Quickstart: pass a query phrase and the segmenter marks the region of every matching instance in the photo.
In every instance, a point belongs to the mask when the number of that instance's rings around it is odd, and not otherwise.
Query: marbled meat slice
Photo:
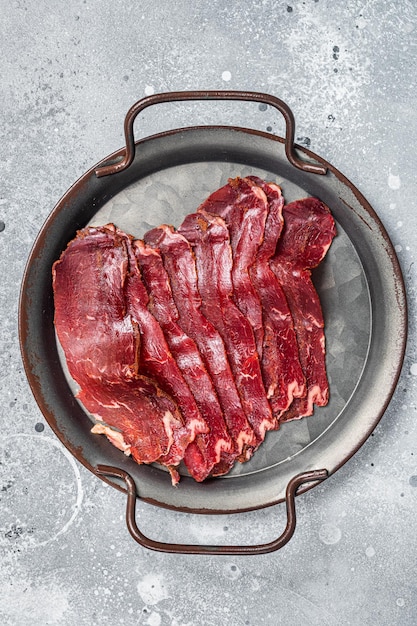
[[[232,262],[232,250],[230,244],[229,234],[225,221],[221,218],[202,211],[188,215],[178,230],[190,242],[195,255],[198,280],[198,288],[202,302],[201,310],[205,317],[210,321],[220,334],[225,344],[236,384],[246,416],[259,440],[263,440],[266,431],[277,428],[277,421],[273,418],[264,387],[253,331],[251,325],[232,300],[233,287],[231,278]]]
[[[172,397],[177,403],[185,420],[183,431],[177,433],[177,437],[169,452],[171,464],[178,464],[182,459],[186,448],[193,441],[199,433],[207,433],[209,429],[197,405],[194,397],[178,366],[177,362],[171,353],[163,332],[158,322],[147,307],[149,300],[148,294],[142,281],[139,267],[133,247],[133,238],[118,230],[117,235],[123,239],[128,257],[129,269],[125,285],[127,311],[131,318],[133,323],[137,324],[140,334],[139,372],[155,380],[159,387]]]
[[[329,391],[325,360],[325,342],[323,317],[319,298],[311,279],[311,270],[319,264],[324,257],[336,233],[334,220],[327,206],[318,199],[310,197],[290,203],[284,207],[284,229],[278,244],[276,253],[271,262],[271,266],[283,288],[291,311],[298,342],[300,359],[306,379],[307,387],[307,394],[305,398],[295,399],[293,403],[283,415],[280,421],[288,421],[313,414],[313,405],[324,406],[328,401]]]
[[[264,328],[261,302],[258,294],[252,283],[249,273],[250,266],[254,263],[258,248],[263,238],[268,208],[267,200],[264,191],[248,179],[242,178],[229,179],[229,183],[211,194],[198,208],[198,212],[203,211],[219,216],[225,220],[230,234],[230,243],[233,255],[233,262],[231,274],[233,286],[233,300],[252,326],[259,357],[262,355]]]
[[[282,215],[284,200],[280,187],[272,182],[268,184],[256,177],[249,177],[252,182],[260,187],[265,192],[268,202],[268,213],[266,221],[263,240],[258,249],[255,262],[250,269],[250,275],[253,283],[258,293],[263,307],[264,337],[261,365],[264,382],[270,402],[274,416],[279,417],[291,404],[295,397],[303,397],[306,393],[305,377],[300,362],[296,335],[290,310],[283,290],[276,276],[269,266],[269,261],[274,255],[284,222]]]
[[[128,258],[123,240],[117,236],[114,225],[98,228],[90,227],[78,232],[53,267],[53,284],[55,307],[55,326],[58,338],[63,349],[70,374],[80,387],[78,396],[88,410],[113,429],[119,430],[125,443],[138,463],[149,463],[156,460],[170,467],[178,462],[178,454],[170,455],[179,440],[186,446],[188,442],[184,440],[184,421],[176,403],[151,380],[138,374],[138,357],[140,346],[140,336],[136,325],[127,311],[125,291],[128,268]],[[173,481],[178,475],[172,470]],[[143,435],[143,444],[139,443]]]
[[[124,286],[128,269],[128,261],[123,246],[114,247],[114,231],[109,228],[88,228],[78,232],[76,238],[70,242],[58,261],[55,262],[52,268],[55,311],[55,326],[61,345],[64,350],[70,374],[78,383],[80,378],[95,380],[99,382],[114,382],[120,379],[129,380],[137,375],[138,365],[139,335],[130,318],[125,312]]]
[[[228,462],[230,468],[236,458],[243,460],[249,458],[257,441],[244,413],[236,387],[222,338],[215,328],[201,312],[202,303],[197,284],[197,276],[194,256],[189,243],[185,237],[178,233],[171,226],[163,225],[146,233],[144,237],[146,243],[160,252],[166,272],[169,278],[171,291],[178,315],[177,322],[180,327],[196,344],[215,388],[223,412],[224,420],[214,423],[211,441],[211,445],[215,446],[218,454],[224,457],[220,464],[219,472],[224,473]]]
[[[183,418],[175,402],[157,386],[154,381],[144,376],[138,375],[135,380],[125,381],[121,380],[113,383],[90,381],[82,387],[78,394],[78,398],[83,405],[99,422],[91,429],[93,433],[106,435],[109,440],[126,454],[130,454],[138,464],[157,462],[167,467],[171,474],[173,485],[179,481],[179,476],[175,467],[179,464],[178,453],[178,440],[182,439],[184,428]]]
[[[224,423],[223,414],[211,379],[207,371],[195,341],[190,338],[178,324],[179,314],[172,293],[168,275],[164,267],[160,253],[140,240],[135,240],[134,245],[135,255],[141,271],[143,281],[149,295],[149,309],[162,329],[171,352],[177,363],[191,391],[202,414],[211,430],[215,430],[217,423]],[[185,453],[184,461],[190,473],[196,480],[201,481],[211,474],[218,474],[219,469],[218,465],[219,461],[218,454],[212,454],[209,443],[210,437],[200,435],[193,443],[189,445]],[[228,463],[221,465],[230,470]]]

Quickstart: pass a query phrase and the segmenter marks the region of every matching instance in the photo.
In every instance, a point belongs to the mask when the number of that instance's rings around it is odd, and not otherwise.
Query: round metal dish
[[[360,192],[338,171],[323,159],[307,150],[296,147],[300,159],[328,168],[325,175],[299,170],[287,160],[285,140],[266,133],[241,128],[209,126],[174,130],[136,142],[136,153],[130,165],[114,175],[97,177],[96,172],[100,167],[119,163],[125,153],[123,149],[106,158],[83,175],[58,203],[42,228],[29,257],[22,286],[19,314],[20,341],[25,368],[33,392],[43,414],[61,441],[83,465],[115,487],[125,490],[124,480],[104,475],[96,469],[98,465],[115,466],[131,475],[141,498],[149,502],[174,509],[205,513],[235,512],[259,508],[283,501],[287,485],[293,477],[303,472],[324,469],[331,475],[355,453],[371,433],[383,414],[395,388],[403,360],[406,337],[406,299],[401,272],[393,247],[378,217]],[[228,176],[257,174],[280,183],[287,201],[309,195],[317,196],[329,206],[337,222],[338,233],[324,262],[313,276],[321,298],[326,326],[327,359],[331,399],[327,407],[316,410],[313,417],[285,424],[279,431],[269,433],[263,445],[250,462],[236,467],[229,475],[198,484],[184,474],[177,489],[171,486],[169,476],[163,469],[153,466],[140,466],[112,446],[104,437],[90,434],[91,420],[74,396],[75,389],[65,370],[54,333],[51,266],[78,230],[90,223],[101,224],[111,221],[137,237],[151,226],[166,222],[176,225],[212,191],[226,182]]]

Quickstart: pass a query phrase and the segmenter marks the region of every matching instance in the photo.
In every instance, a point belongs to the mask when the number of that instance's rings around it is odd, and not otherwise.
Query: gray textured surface
[[[1,314],[0,376],[2,383],[0,458],[0,623],[8,625],[146,624],[150,626],[231,625],[414,625],[417,621],[417,520],[417,447],[416,262],[415,146],[417,142],[416,84],[417,10],[411,0],[398,3],[377,0],[336,3],[328,1],[265,2],[136,2],[86,0],[69,3],[0,1],[1,96],[2,121],[0,210]],[[298,499],[298,524],[295,536],[279,553],[260,557],[185,557],[146,552],[133,542],[124,525],[124,498],[78,465],[49,430],[33,399],[22,368],[17,337],[17,304],[23,268],[36,234],[57,200],[86,168],[122,145],[122,122],[129,105],[147,93],[178,89],[227,87],[271,92],[289,102],[297,121],[297,139],[331,162],[356,183],[382,219],[396,247],[403,270],[410,306],[410,337],[402,376],[392,401],[375,433],[353,459],[324,484]],[[140,505],[139,514],[143,531],[162,540],[215,542],[270,541],[283,525],[282,507],[235,516],[197,517]],[[138,126],[138,136],[191,123],[229,123],[281,132],[281,120],[254,105],[173,105],[145,112]]]

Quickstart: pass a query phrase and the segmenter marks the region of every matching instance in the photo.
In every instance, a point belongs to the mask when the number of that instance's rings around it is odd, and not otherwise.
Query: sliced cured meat
[[[335,234],[335,224],[327,206],[312,197],[284,206],[280,188],[254,177],[234,179],[209,197],[196,212],[186,218],[177,233],[173,227],[161,226],[146,234],[144,243],[110,225],[81,230],[53,266],[56,332],[65,354],[70,374],[79,386],[78,398],[97,421],[91,432],[104,435],[118,448],[140,463],[159,463],[167,467],[175,485],[179,480],[178,466],[183,460],[191,476],[197,481],[227,473],[236,461],[247,461],[264,438],[267,430],[278,428],[281,422],[312,414],[314,405],[326,405],[329,391],[325,365],[325,351],[322,309],[311,279],[311,270],[322,260]]]
[[[325,365],[325,341],[323,329],[324,325],[320,304],[308,270],[288,273],[280,266],[274,263],[277,275],[282,281],[283,288],[290,306],[298,342],[300,359],[307,382],[307,393],[305,397],[295,399],[289,409],[281,415],[280,421],[282,422],[307,416],[313,413],[314,405],[323,406],[327,404],[329,395],[328,382]],[[288,280],[289,276],[293,280]]]
[[[106,227],[83,229],[68,246],[53,267],[53,283],[55,306],[55,328],[65,355],[70,374],[80,387],[78,398],[94,416],[120,432],[136,461],[140,463],[149,463],[156,460],[168,466],[178,463],[177,441],[184,441],[184,422],[176,403],[151,380],[138,374],[139,332],[126,310],[125,291],[128,266],[128,259],[123,241],[117,234],[114,226],[110,225]],[[170,455],[171,447],[175,453]]]
[[[117,230],[117,235],[123,238],[128,256],[129,264],[129,270],[125,286],[127,309],[133,323],[137,324],[140,334],[141,342],[139,364],[139,371],[157,382],[159,386],[175,400],[180,408],[185,421],[184,428],[176,430],[176,437],[169,452],[169,463],[176,465],[182,460],[185,450],[189,444],[195,440],[197,434],[207,432],[209,428],[201,414],[194,397],[178,366],[176,361],[169,349],[163,331],[155,318],[150,312],[147,307],[149,301],[148,294],[143,284],[137,261],[132,244],[132,238]]]
[[[159,252],[147,245],[142,240],[135,240],[134,245],[135,253],[149,297],[148,307],[163,331],[170,350],[190,389],[202,414],[206,421],[211,431],[216,431],[216,425],[224,422],[223,414],[211,379],[207,372],[196,344],[182,329],[178,324],[179,314],[172,293],[170,283]],[[185,463],[192,476],[197,480],[201,481],[211,474],[219,475],[220,467],[215,467],[220,461],[216,448],[209,446],[210,436],[201,437],[187,448],[184,458]],[[225,468],[227,472],[231,467],[226,463]]]
[[[250,270],[251,279],[259,295],[262,304],[264,325],[264,338],[261,365],[263,378],[274,416],[279,417],[290,405],[295,397],[303,397],[306,392],[305,378],[300,362],[296,335],[290,310],[283,290],[276,276],[269,266],[269,260],[274,255],[284,222],[282,215],[284,200],[280,187],[272,182],[268,184],[256,177],[249,177],[252,182],[262,188],[268,200],[268,213],[266,221],[263,240],[257,251],[256,259]]]
[[[101,383],[93,382],[83,386],[78,394],[79,399],[87,410],[100,422],[91,429],[93,433],[106,435],[111,442],[126,453],[131,455],[138,464],[157,462],[169,468],[174,485],[178,482],[179,476],[175,468],[179,463],[177,443],[184,431],[183,419],[175,402],[150,379],[140,375],[133,381],[105,382]]]
[[[262,354],[263,338],[264,330],[261,301],[257,292],[252,283],[249,273],[250,266],[254,263],[258,248],[263,239],[268,207],[267,201],[264,191],[248,179],[237,178],[229,180],[228,184],[217,190],[204,201],[198,210],[222,217],[225,221],[229,230],[233,259],[231,274],[233,286],[233,299],[240,310],[249,321],[253,329],[259,358]]]
[[[259,440],[263,439],[266,431],[276,428],[277,424],[272,415],[263,384],[260,366],[253,333],[251,325],[232,300],[233,287],[231,278],[232,264],[232,253],[227,226],[223,219],[200,210],[200,212],[188,215],[178,230],[190,242],[195,255],[198,280],[198,288],[202,301],[201,310],[205,317],[210,321],[220,334],[225,344],[236,384],[246,416]]]
[[[64,351],[71,376],[78,382],[80,378],[111,382],[121,379],[132,379],[137,373],[140,338],[129,317],[125,315],[124,286],[128,269],[126,252],[122,246],[114,247],[114,231],[110,228],[90,228],[78,232],[77,237],[71,242],[53,267],[53,281],[55,312],[55,327],[62,347]]]
[[[171,293],[176,307],[177,322],[180,327],[196,344],[215,388],[223,412],[224,420],[215,424],[211,433],[211,443],[219,453],[231,453],[240,460],[245,460],[251,455],[254,447],[258,443],[244,413],[236,387],[222,338],[215,328],[201,312],[202,303],[199,291],[195,260],[189,243],[185,237],[178,233],[170,226],[163,225],[144,234],[145,242],[159,251],[170,282]],[[230,433],[236,446],[233,450],[229,433]],[[226,459],[226,463],[233,462],[233,458]]]
[[[307,382],[307,393],[305,398],[295,400],[287,412],[283,414],[281,420],[285,421],[311,415],[313,411],[313,405],[324,406],[328,401],[329,392],[325,361],[325,348],[324,323],[319,298],[311,279],[311,269],[317,266],[324,257],[336,233],[334,220],[327,206],[316,198],[307,198],[289,204],[284,207],[284,229],[278,244],[276,254],[271,262],[271,266],[283,288],[291,311],[298,342],[300,359]]]
[[[298,269],[313,269],[323,260],[336,233],[335,222],[329,208],[316,197],[308,197],[290,203],[284,206],[283,213],[285,226],[277,247],[277,257]]]

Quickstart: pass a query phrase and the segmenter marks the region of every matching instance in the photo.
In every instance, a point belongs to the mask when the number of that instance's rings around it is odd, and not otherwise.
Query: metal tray
[[[359,449],[381,418],[394,391],[402,365],[406,339],[406,299],[401,271],[390,239],[375,212],[353,184],[324,159],[303,148],[293,145],[294,121],[290,110],[281,100],[265,94],[241,92],[181,92],[151,96],[135,104],[125,118],[127,148],[117,151],[84,174],[57,204],[38,235],[27,264],[21,291],[19,326],[22,355],[30,385],[43,414],[61,441],[82,464],[113,486],[129,492],[128,527],[135,539],[153,549],[166,549],[161,545],[147,545],[134,523],[134,501],[137,494],[146,501],[169,508],[200,513],[224,513],[256,509],[287,500],[288,514],[287,535],[295,528],[294,497],[333,473]],[[265,442],[248,463],[238,464],[228,475],[199,484],[184,474],[177,489],[171,486],[169,476],[161,467],[139,465],[112,446],[104,437],[90,434],[91,419],[74,397],[75,387],[68,374],[54,335],[51,266],[79,228],[111,222],[139,238],[150,227],[163,223],[178,225],[186,214],[195,210],[202,200],[231,177],[255,174],[281,185],[287,202],[312,194],[327,203],[337,223],[337,235],[326,258],[312,276],[321,299],[324,314],[330,394],[329,406],[315,410],[311,417],[284,424],[279,431],[268,433]],[[285,115],[286,139],[244,128],[213,126],[178,129],[133,142],[133,120],[144,107],[161,102],[194,99],[240,99],[268,103]],[[203,548],[191,550],[182,545],[183,552],[204,552]]]

